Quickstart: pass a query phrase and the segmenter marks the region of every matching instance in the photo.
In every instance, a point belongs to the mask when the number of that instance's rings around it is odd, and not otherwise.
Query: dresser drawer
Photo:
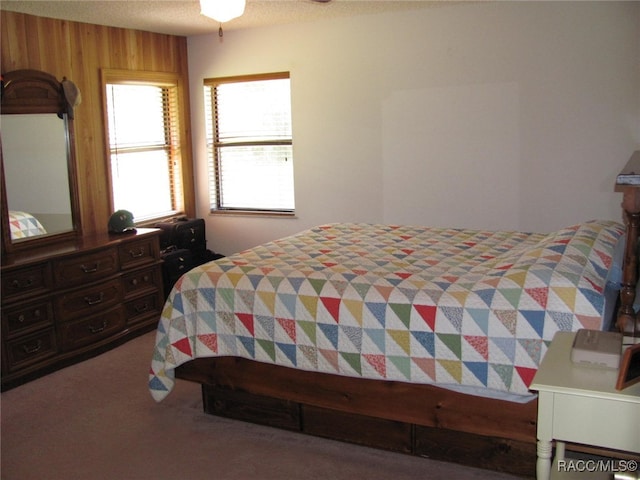
[[[157,316],[157,320],[159,321],[163,304],[163,300],[161,297],[160,292],[157,291],[126,302],[125,307],[127,322],[130,325],[137,323],[139,321],[149,318],[150,315]]]
[[[132,296],[146,292],[157,290],[161,282],[161,272],[159,271],[159,267],[146,268],[148,269],[139,270],[123,275],[123,285],[125,298],[129,298]]]
[[[103,311],[107,308],[121,302],[122,298],[122,284],[119,278],[113,280],[97,284],[86,288],[81,288],[73,290],[62,295],[55,300],[56,314],[58,320],[63,322],[76,317],[90,315]]]
[[[124,330],[126,324],[121,305],[117,306],[109,310],[90,317],[68,322],[59,327],[62,350],[66,352],[94,343]]]
[[[147,237],[135,241],[124,243],[118,247],[118,255],[120,263],[122,269],[127,269],[132,268],[157,261],[159,257],[158,237]]]
[[[14,371],[53,356],[57,353],[55,333],[53,327],[46,330],[30,335],[17,338],[6,343],[7,365],[9,373]]]
[[[2,327],[4,332],[5,338],[10,339],[18,335],[27,333],[34,330],[48,326],[53,325],[53,306],[49,299],[47,299],[26,304],[21,304],[12,308],[4,308],[2,311]]]
[[[53,274],[55,283],[58,288],[84,284],[117,273],[119,268],[117,257],[117,252],[115,248],[110,248],[97,252],[69,257],[57,260],[53,263]]]
[[[2,271],[2,297],[3,303],[9,301],[14,298],[18,298],[24,295],[34,295],[46,292],[49,288],[50,271],[47,263],[40,264],[14,270],[8,272]]]

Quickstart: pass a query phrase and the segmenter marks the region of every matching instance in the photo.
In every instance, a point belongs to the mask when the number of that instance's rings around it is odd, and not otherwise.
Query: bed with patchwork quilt
[[[397,450],[419,453],[420,432],[444,428],[508,442],[515,452],[514,442],[535,443],[535,397],[527,390],[555,332],[609,328],[620,283],[620,268],[614,268],[624,226],[613,221],[590,221],[548,234],[391,225],[327,224],[198,267],[183,275],[168,297],[159,323],[148,385],[154,399],[160,401],[172,390],[176,377],[202,382],[207,412],[234,415],[249,395],[257,395],[256,406],[266,398],[282,401],[299,417],[290,428],[304,430],[318,412],[409,424],[411,438]],[[268,413],[261,412],[255,420],[268,423]],[[376,446],[377,441],[346,439]]]
[[[15,240],[35,236],[43,235],[47,233],[46,229],[44,227],[36,217],[29,213],[20,211],[9,211],[9,222],[11,238]]]

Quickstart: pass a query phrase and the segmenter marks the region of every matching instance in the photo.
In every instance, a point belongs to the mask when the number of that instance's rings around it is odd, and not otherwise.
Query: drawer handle
[[[139,304],[135,306],[135,309],[137,313],[141,313],[149,310],[149,304],[146,302],[142,303],[144,304]]]
[[[27,345],[23,345],[22,348],[25,354],[33,354],[39,351],[42,347],[42,341],[38,340],[35,344],[31,346]]]
[[[36,320],[40,319],[42,315],[41,308],[37,308],[31,312],[31,317],[32,317]],[[25,313],[20,313],[17,318],[17,322],[20,323],[24,323],[27,319],[27,317]]]
[[[32,278],[29,278],[21,282],[17,279],[12,282],[12,287],[16,289],[28,288],[32,286],[34,282]]]
[[[144,275],[141,279],[135,278],[131,279],[130,284],[133,286],[137,286],[141,281],[144,283],[149,283],[150,278],[148,275]]]
[[[85,302],[89,305],[94,305],[98,304],[102,302],[104,298],[104,292],[100,292],[100,294],[96,296],[93,297],[87,296],[84,297]]]
[[[88,328],[90,332],[90,333],[95,334],[99,333],[105,330],[108,324],[107,320],[103,320],[102,325],[98,326],[89,325]]]
[[[132,258],[138,258],[143,256],[145,252],[144,249],[145,248],[140,247],[139,250],[139,252],[134,252],[133,250],[129,250],[129,253]]]
[[[81,265],[81,269],[82,269],[84,273],[88,274],[97,272],[99,267],[99,262],[96,262],[94,267],[89,267],[84,265]]]

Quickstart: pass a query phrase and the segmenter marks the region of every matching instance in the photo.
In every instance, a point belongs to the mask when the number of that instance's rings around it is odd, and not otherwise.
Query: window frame
[[[290,71],[276,72],[209,78],[203,79],[203,88],[211,88],[215,90],[211,95],[211,105],[205,109],[205,117],[210,110],[212,119],[205,118],[205,124],[211,123],[213,131],[213,145],[210,146],[208,131],[205,135],[205,139],[207,155],[207,168],[210,177],[208,181],[208,199],[210,214],[260,216],[295,217],[296,213],[295,206],[291,209],[260,209],[225,207],[221,206],[221,197],[220,162],[218,151],[219,146],[227,146],[231,147],[265,145],[263,146],[286,145],[293,147],[293,131],[291,137],[285,140],[266,140],[260,143],[253,140],[247,141],[219,142],[217,137],[218,123],[217,105],[215,91],[216,87],[224,84],[285,79],[291,81]],[[212,196],[216,198],[212,203]],[[294,193],[295,198],[295,187],[293,183]],[[215,190],[212,195],[211,189]]]
[[[177,152],[172,150],[170,154],[170,161],[176,162],[177,174],[173,175],[171,196],[172,200],[172,210],[166,214],[136,220],[136,224],[142,226],[149,226],[166,219],[178,216],[194,214],[193,181],[188,180],[192,171],[190,138],[187,137],[189,131],[184,107],[185,95],[184,83],[179,73],[135,70],[107,69],[101,69],[101,89],[103,100],[104,126],[104,143],[110,212],[114,211],[113,175],[111,169],[111,153],[109,130],[109,118],[107,92],[107,84],[151,86],[172,89],[174,111],[169,134],[174,137],[174,141],[169,143],[174,146]]]

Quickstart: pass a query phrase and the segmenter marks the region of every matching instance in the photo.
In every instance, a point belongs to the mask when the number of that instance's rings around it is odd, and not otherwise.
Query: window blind
[[[125,209],[132,212],[136,220],[158,218],[173,214],[183,209],[182,201],[183,195],[182,189],[177,97],[177,89],[171,86],[123,82],[125,83],[107,83],[106,88],[106,97],[108,120],[108,138],[110,154],[110,169],[114,210]]]
[[[212,210],[241,210],[261,212],[294,212],[293,158],[290,89],[290,82],[287,74],[268,78],[244,78],[205,81],[205,111],[207,119],[207,141],[209,157],[210,198]]]

